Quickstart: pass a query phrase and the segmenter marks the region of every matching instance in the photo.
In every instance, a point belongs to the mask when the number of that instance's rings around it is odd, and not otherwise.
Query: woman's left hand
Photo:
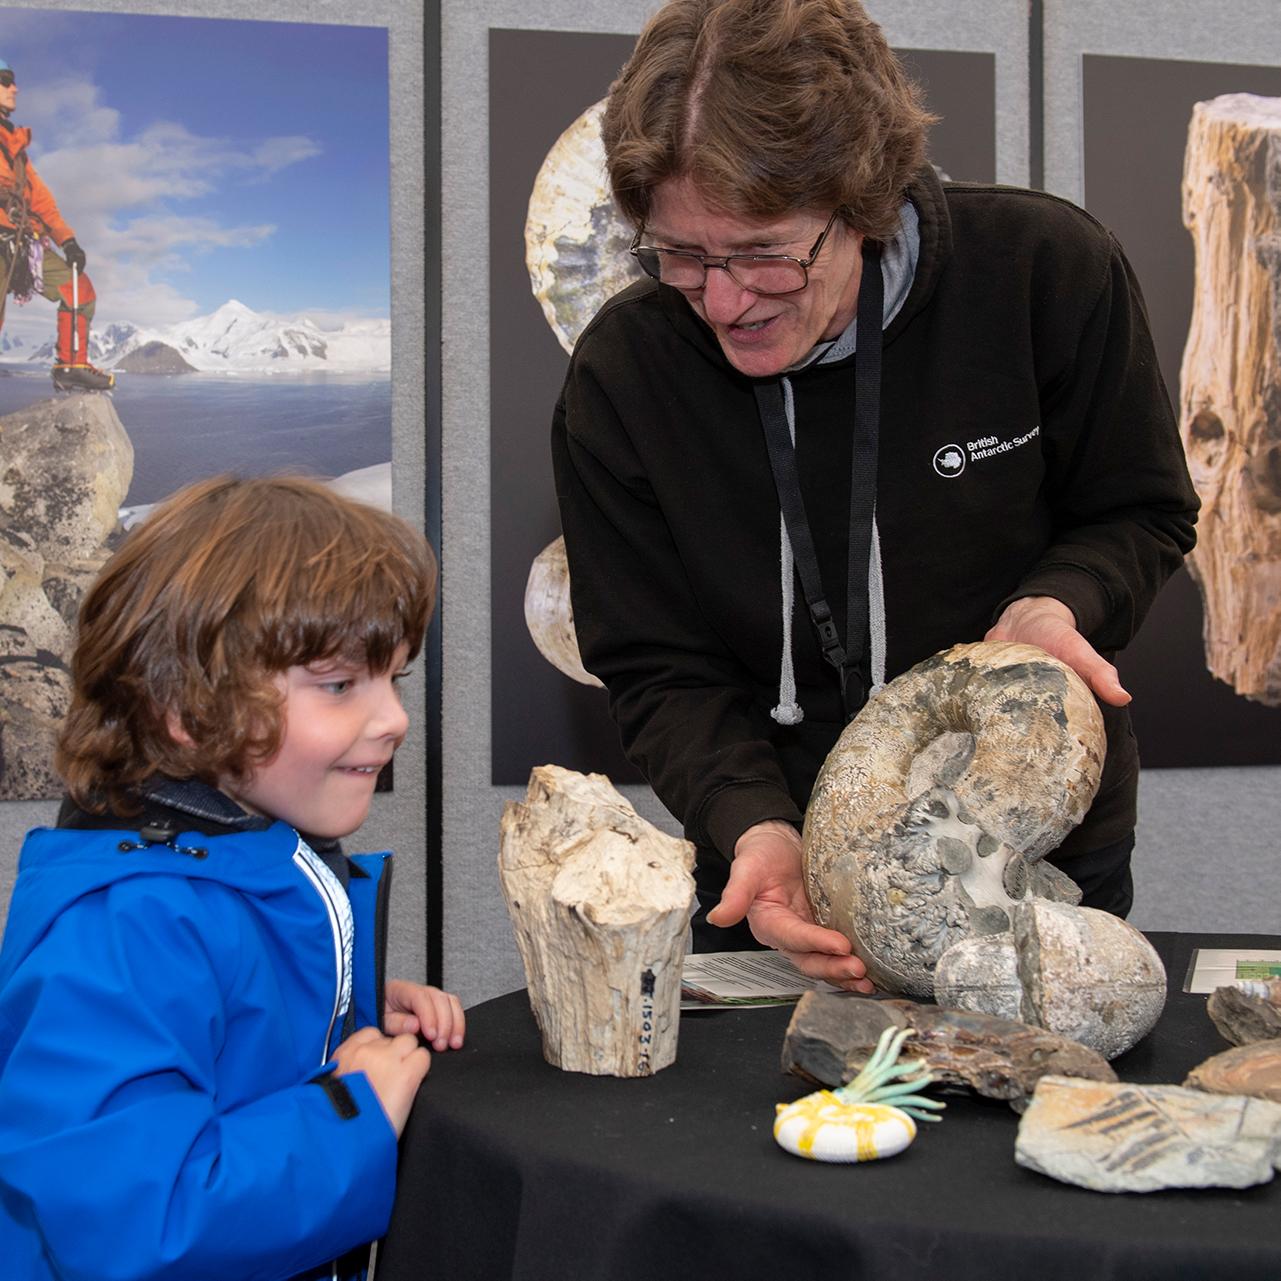
[[[1101,701],[1116,706],[1123,706],[1131,702],[1131,696],[1121,685],[1117,669],[1099,654],[1077,630],[1075,616],[1067,605],[1051,597],[1023,597],[1011,603],[983,639],[990,641],[1007,641],[1035,645],[1072,668],[1086,683]]]

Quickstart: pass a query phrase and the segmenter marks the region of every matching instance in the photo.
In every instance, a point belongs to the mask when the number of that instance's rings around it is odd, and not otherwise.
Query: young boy
[[[224,477],[189,486],[160,507],[118,550],[82,603],[73,697],[56,760],[69,792],[56,829],[34,829],[25,843],[0,955],[0,1271],[27,1281],[42,1278],[355,1278],[363,1275],[365,1244],[384,1233],[392,1203],[398,1138],[430,1061],[418,1033],[438,1051],[462,1045],[464,1019],[457,998],[418,983],[380,981],[389,868],[382,855],[345,859],[336,843],[365,820],[378,773],[404,738],[408,722],[395,686],[420,646],[433,603],[434,565],[426,542],[403,522],[300,478],[241,480]]]

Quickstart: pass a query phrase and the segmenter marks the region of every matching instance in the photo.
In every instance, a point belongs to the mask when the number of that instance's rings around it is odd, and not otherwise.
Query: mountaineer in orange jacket
[[[0,58],[0,282],[0,326],[9,293],[24,303],[36,291],[58,304],[56,362],[52,370],[55,387],[66,390],[107,390],[114,384],[114,376],[97,369],[88,361],[88,325],[94,313],[96,296],[90,279],[83,274],[86,258],[71,229],[63,219],[52,196],[26,155],[32,131],[12,124],[11,115],[16,105],[17,87],[13,70]],[[55,242],[61,249],[61,256],[52,249]]]

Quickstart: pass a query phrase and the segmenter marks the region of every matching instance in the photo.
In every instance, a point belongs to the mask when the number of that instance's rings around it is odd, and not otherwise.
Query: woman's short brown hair
[[[613,194],[626,216],[639,227],[648,217],[655,188],[667,179],[691,177],[710,204],[738,216],[772,219],[801,208],[844,209],[853,228],[877,240],[894,234],[907,185],[924,160],[926,129],[935,118],[923,107],[921,95],[858,0],[670,0],[650,21],[610,92],[602,127]]]
[[[434,604],[435,561],[425,539],[403,520],[341,496],[317,480],[293,476],[251,479],[222,476],[188,486],[157,507],[112,557],[82,602],[72,671],[73,697],[54,760],[74,799],[85,808],[137,812],[140,785],[154,773],[209,782],[241,777],[279,751],[284,729],[278,675],[290,667],[339,656],[376,672],[386,671],[402,643],[417,654]]]

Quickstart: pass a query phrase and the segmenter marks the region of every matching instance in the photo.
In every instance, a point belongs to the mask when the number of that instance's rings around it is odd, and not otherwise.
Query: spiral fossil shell
[[[526,262],[533,292],[561,346],[571,353],[579,335],[604,302],[643,274],[628,253],[633,231],[617,209],[609,187],[600,132],[604,100],[589,107],[567,128],[548,153],[538,173],[530,197],[525,228]]]
[[[1084,816],[1098,788],[1105,746],[1101,714],[1087,687],[1069,668],[1035,647],[999,641],[956,646],[917,665],[875,695],[842,734],[820,771],[807,813],[804,834],[806,885],[816,920],[847,935],[879,988],[920,998],[933,995],[933,970],[943,951],[962,938],[1008,930],[1014,904],[1034,897],[1080,901],[1070,880],[1040,862]]]
[[[558,537],[535,558],[528,576],[524,600],[526,624],[532,639],[543,657],[564,674],[585,685],[601,688],[603,683],[582,666],[574,626],[566,552],[563,537]]]

